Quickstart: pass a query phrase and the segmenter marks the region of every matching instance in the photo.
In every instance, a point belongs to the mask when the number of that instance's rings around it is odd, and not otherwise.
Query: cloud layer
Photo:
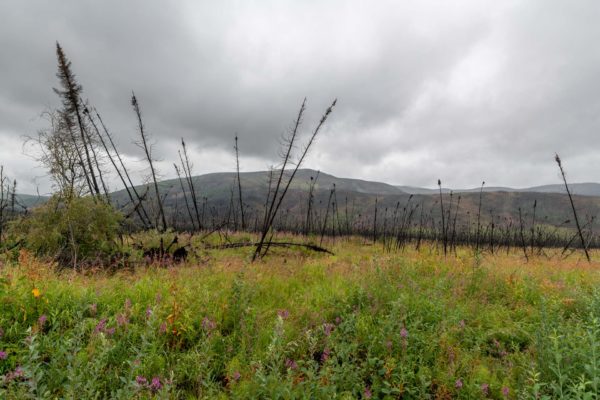
[[[63,1],[59,2],[7,0],[0,5],[0,46],[3,52],[0,62],[0,161],[26,192],[34,192],[36,183],[47,191],[47,181],[32,159],[21,154],[22,135],[33,135],[45,122],[39,116],[42,111],[60,104],[51,87],[57,86],[54,41],[59,41],[71,60],[86,97],[98,108],[135,170],[143,170],[135,145],[135,120],[128,102],[133,89],[139,98],[149,131],[155,140],[163,176],[172,177],[178,142],[184,136],[191,147],[196,173],[233,169],[233,135],[239,133],[243,170],[262,169],[277,162],[277,142],[290,125],[304,96],[309,98],[305,126],[308,132],[335,96],[340,102],[305,166],[337,175],[411,185],[434,186],[439,176],[447,187],[475,187],[483,180],[494,185],[525,186],[555,182],[558,178],[552,155],[559,151],[572,181],[598,181],[600,137],[600,50],[595,44],[600,28],[594,18],[600,14],[600,3],[591,0],[567,2],[534,0],[529,2],[439,1],[345,1],[177,2],[177,6],[157,1]]]

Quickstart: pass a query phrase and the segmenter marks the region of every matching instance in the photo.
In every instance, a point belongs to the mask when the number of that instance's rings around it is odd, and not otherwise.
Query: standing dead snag
[[[586,242],[583,235],[576,210],[570,190],[568,186],[564,170],[562,166],[561,160],[558,154],[555,154],[555,160],[557,163],[560,170],[561,174],[565,187],[572,209],[577,230],[581,241],[581,245],[584,251],[587,261],[590,262],[590,258],[589,253],[587,249]]]
[[[299,127],[306,107],[306,99],[304,99],[290,135],[287,140],[287,145],[283,155],[281,168],[269,207],[265,215],[265,222],[263,226],[260,239],[256,246],[252,259],[253,261],[258,257],[266,255],[268,248],[263,251],[266,238],[270,231],[278,211],[297,172],[303,162],[317,135],[336,105],[337,99],[333,101],[321,118],[320,121],[305,145],[286,183],[283,182],[284,175],[286,166],[292,162],[292,150],[294,149]]]
[[[239,155],[238,138],[237,133],[235,136],[235,144],[234,149],[235,147],[236,163],[237,180],[238,188],[238,194],[240,210],[241,218],[241,229],[244,230],[246,229],[246,224],[244,210],[243,200],[242,193],[242,189],[240,175]]]
[[[192,224],[192,229],[194,230],[196,229],[194,220],[188,200],[181,175],[178,165],[174,163],[174,167],[180,183],[180,185],[185,202],[186,207],[188,214],[189,217]]]
[[[192,177],[192,166],[189,159],[185,142],[182,137],[181,141],[183,152],[183,158],[180,151],[179,155],[187,182],[190,189],[192,202],[194,206],[195,213],[197,221],[198,229],[202,230],[203,226],[203,222],[201,219],[198,208],[198,204],[196,194],[196,189],[195,189]]]
[[[137,202],[134,202],[130,192],[129,194],[130,198],[135,208],[136,212],[140,211],[144,218],[140,217],[144,226],[147,227],[151,227],[152,223],[142,202],[145,196],[145,195],[140,196],[134,184],[133,184],[127,169],[115,144],[111,135],[98,112],[95,109],[95,114],[99,121],[107,138],[108,138],[112,148],[121,166],[123,175],[126,178],[132,193],[136,196]],[[128,188],[127,183],[123,182],[125,188]],[[115,164],[115,168],[119,171],[119,170]],[[108,155],[110,153],[107,149]]]
[[[166,231],[167,225],[162,202],[159,190],[152,158],[150,145],[149,145],[147,136],[144,130],[144,126],[142,120],[141,111],[136,97],[134,93],[132,93],[131,103],[134,110],[136,114],[138,121],[138,126],[140,131],[141,141],[141,146],[149,163],[150,168],[154,186],[156,198],[158,204],[159,212],[159,216],[161,220],[162,227],[161,231]]]
[[[69,124],[69,130],[74,129],[74,124],[72,118],[76,118],[87,163],[87,170],[93,190],[93,194],[100,195],[100,190],[96,178],[86,137],[86,130],[82,115],[81,102],[81,96],[82,86],[76,82],[75,76],[70,69],[71,63],[66,57],[59,43],[57,41],[56,50],[59,70],[57,74],[63,88],[62,90],[54,88],[55,93],[61,97],[64,108],[65,122]]]
[[[476,241],[476,252],[480,251],[479,250],[480,242],[480,237],[481,225],[480,220],[481,214],[482,198],[483,188],[485,184],[485,181],[483,181],[480,190],[479,197],[479,201],[477,218],[477,222]]]
[[[447,254],[447,234],[445,222],[445,215],[443,203],[442,188],[440,179],[438,179],[438,183],[440,200],[441,213],[442,223],[442,237],[444,253],[445,257]]]

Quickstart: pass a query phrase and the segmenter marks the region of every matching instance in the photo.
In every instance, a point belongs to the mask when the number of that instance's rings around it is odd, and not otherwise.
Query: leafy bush
[[[13,229],[23,236],[26,248],[34,252],[37,256],[51,257],[58,261],[61,266],[76,265],[80,262],[89,262],[97,259],[109,257],[117,250],[116,241],[123,215],[109,205],[92,197],[77,197],[66,201],[55,195],[45,204],[37,208],[30,214],[13,224]]]

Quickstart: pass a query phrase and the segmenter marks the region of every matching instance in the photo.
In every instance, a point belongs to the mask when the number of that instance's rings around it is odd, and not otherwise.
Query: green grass
[[[526,263],[518,253],[476,259],[466,250],[446,259],[432,247],[396,253],[383,253],[380,246],[365,246],[357,240],[332,244],[335,257],[294,250],[278,250],[259,263],[249,263],[250,248],[199,254],[200,261],[169,268],[145,267],[114,274],[59,272],[23,252],[16,263],[5,262],[0,271],[0,350],[7,354],[0,362],[0,398],[249,398],[287,399],[296,398],[449,398],[566,398],[595,399],[600,388],[600,272],[600,263],[586,264],[575,256],[567,260],[535,258]]]

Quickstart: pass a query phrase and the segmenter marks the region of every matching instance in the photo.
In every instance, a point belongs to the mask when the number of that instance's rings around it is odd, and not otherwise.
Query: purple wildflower
[[[43,327],[47,320],[47,316],[44,314],[42,314],[38,319],[38,323],[41,329]]]
[[[460,389],[463,387],[463,383],[461,379],[457,379],[455,383],[455,388]]]
[[[241,377],[241,375],[239,371],[235,371],[232,376],[232,379],[237,382]]]
[[[342,318],[338,316],[335,319],[335,323],[336,325],[340,325],[342,321]]]
[[[504,386],[503,388],[502,386],[502,393],[504,397],[508,397],[510,393],[510,391],[508,387]]]
[[[216,327],[216,323],[207,317],[204,317],[202,321],[202,327],[204,330],[209,332],[215,329]]]
[[[21,367],[17,367],[15,370],[10,372],[5,375],[5,380],[7,381],[11,381],[20,378],[24,377],[24,371]]]
[[[325,348],[321,356],[321,362],[324,362],[328,360],[330,355],[330,350],[329,348]]]
[[[289,369],[294,370],[298,368],[298,366],[295,360],[294,360],[287,358],[285,362],[285,366]]]
[[[330,323],[326,323],[322,326],[324,327],[324,332],[326,336],[330,336],[331,334],[331,333],[335,327],[335,325]]]
[[[156,377],[153,377],[150,384],[149,383],[149,387],[151,390],[156,392],[162,388],[162,385],[159,378],[159,377],[154,376]]]
[[[0,351],[0,360],[4,360],[7,359],[7,353],[4,351]]]
[[[149,306],[148,306],[145,313],[147,319],[149,319],[151,317],[152,313],[152,308]]]
[[[285,320],[286,319],[289,317],[289,311],[285,309],[280,309],[282,310],[278,310],[277,313],[278,316]]]
[[[115,332],[115,328],[113,327],[111,328],[109,328],[105,330],[105,333],[110,336],[114,334]]]
[[[482,392],[486,397],[489,393],[489,384],[485,383],[481,385],[481,390]]]
[[[145,386],[147,383],[147,379],[143,376],[136,376],[136,383],[140,386]]]
[[[123,326],[128,324],[130,322],[125,314],[119,314],[116,319],[117,321],[117,325],[119,326]]]
[[[366,386],[364,392],[364,398],[367,399],[371,399],[372,397],[372,393],[369,387],[370,386]]]
[[[104,332],[104,331],[106,327],[107,319],[101,319],[94,329],[94,332],[97,333]]]
[[[406,328],[404,327],[402,327],[400,332],[400,336],[405,339],[406,338],[408,337],[408,332]]]

